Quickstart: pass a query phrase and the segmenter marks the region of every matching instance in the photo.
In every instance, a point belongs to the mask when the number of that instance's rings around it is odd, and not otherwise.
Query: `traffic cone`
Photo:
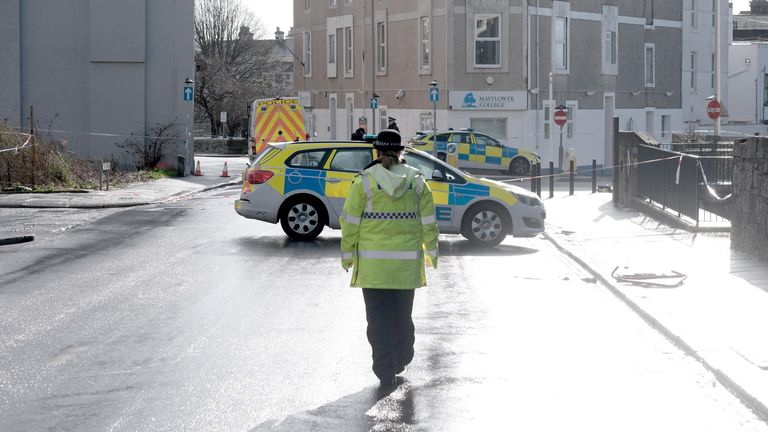
[[[220,177],[230,177],[228,173],[228,170],[227,163],[225,160],[224,164],[223,171]]]
[[[197,161],[196,167],[195,169],[194,176],[201,176],[203,175],[201,171],[200,162],[201,161]]]

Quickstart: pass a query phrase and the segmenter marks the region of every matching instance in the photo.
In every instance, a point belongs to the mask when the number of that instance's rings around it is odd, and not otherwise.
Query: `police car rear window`
[[[320,169],[324,164],[328,151],[326,150],[312,150],[308,151],[304,151],[298,152],[291,156],[286,163],[288,166],[300,168],[309,168]]]

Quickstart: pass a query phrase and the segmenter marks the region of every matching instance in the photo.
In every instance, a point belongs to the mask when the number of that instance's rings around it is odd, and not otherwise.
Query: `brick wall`
[[[748,253],[759,258],[768,259],[768,138],[754,137],[752,138],[739,140],[734,143],[733,209],[731,236],[731,248],[737,250]]]

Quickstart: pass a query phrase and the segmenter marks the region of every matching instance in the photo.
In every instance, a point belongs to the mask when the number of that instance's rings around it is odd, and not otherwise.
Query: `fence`
[[[704,224],[724,224],[730,220],[729,196],[732,191],[733,163],[732,156],[700,156],[664,150],[653,146],[637,145],[637,196],[660,208],[665,213],[698,227]]]

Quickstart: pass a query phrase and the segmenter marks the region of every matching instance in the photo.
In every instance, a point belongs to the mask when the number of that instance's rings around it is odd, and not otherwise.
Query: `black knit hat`
[[[404,147],[401,142],[401,136],[399,132],[395,130],[391,129],[384,129],[379,132],[377,136],[376,141],[374,141],[374,148],[381,151],[400,151],[404,149]]]

